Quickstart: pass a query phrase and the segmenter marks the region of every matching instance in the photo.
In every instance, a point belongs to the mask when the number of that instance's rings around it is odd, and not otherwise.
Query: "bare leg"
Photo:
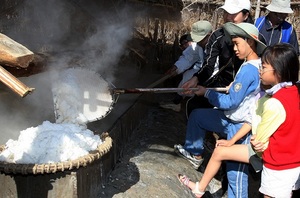
[[[206,168],[202,178],[199,183],[199,191],[205,191],[206,188],[218,171],[220,167],[223,160],[230,160],[242,162],[249,163],[248,145],[237,144],[229,147],[224,147],[220,146],[215,148],[213,153]],[[192,188],[194,185],[190,184]]]

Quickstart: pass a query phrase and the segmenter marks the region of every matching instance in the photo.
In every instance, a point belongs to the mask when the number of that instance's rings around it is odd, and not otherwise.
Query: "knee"
[[[216,147],[213,152],[212,157],[214,159],[220,161],[224,160],[224,153],[222,147]]]
[[[202,109],[195,109],[190,113],[189,118],[189,122],[190,120],[197,121],[201,120],[203,116]]]

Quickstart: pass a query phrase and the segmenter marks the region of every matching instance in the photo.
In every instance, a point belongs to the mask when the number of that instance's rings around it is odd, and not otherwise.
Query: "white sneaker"
[[[167,109],[170,109],[174,111],[179,112],[181,111],[181,104],[179,103],[180,104],[175,104],[171,102],[169,103],[162,103],[164,102],[160,103],[160,107]]]
[[[176,145],[174,145],[174,149],[175,153],[176,153],[181,157],[189,161],[193,166],[196,170],[200,167],[203,161],[203,157],[202,159],[196,159],[195,156],[190,153],[184,149],[182,145],[178,144]]]

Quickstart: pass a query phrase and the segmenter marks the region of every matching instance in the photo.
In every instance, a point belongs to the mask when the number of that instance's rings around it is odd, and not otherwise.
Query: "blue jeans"
[[[233,122],[225,116],[222,110],[214,109],[194,109],[191,113],[189,117],[187,127],[186,138],[185,142],[184,149],[191,153],[195,155],[202,155],[204,150],[203,141],[205,137],[206,132],[215,132],[227,138],[227,139],[231,139],[234,135],[241,127],[243,123],[235,123]],[[240,163],[232,161],[227,161],[226,168],[227,166],[228,188],[228,198],[248,198],[248,165],[244,163]],[[250,139],[250,135],[247,136],[236,142],[240,144],[245,144],[249,143]]]

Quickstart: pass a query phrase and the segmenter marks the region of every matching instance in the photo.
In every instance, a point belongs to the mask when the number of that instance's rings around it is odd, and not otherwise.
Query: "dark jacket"
[[[278,43],[281,43],[282,33],[282,24],[279,25],[275,27],[272,27],[269,20],[268,21],[268,16],[266,16],[261,27],[258,28],[260,33],[259,38],[262,41],[268,46],[272,46]],[[293,29],[290,36],[288,43],[292,45],[295,49],[298,55],[299,55],[299,46],[297,36],[295,30]],[[287,23],[289,22],[284,22]]]
[[[219,28],[211,34],[211,35],[205,49],[206,54],[204,58],[204,62],[202,67],[198,72],[193,75],[197,76],[199,83],[197,84],[212,87],[223,86],[221,87],[228,86],[234,79],[234,77],[244,60],[239,60],[235,55],[233,48],[233,44],[229,38],[225,37],[223,28]],[[212,75],[216,64],[218,64],[220,70],[224,65],[229,64],[217,75],[219,76],[218,81],[212,85],[208,85],[205,83]]]

